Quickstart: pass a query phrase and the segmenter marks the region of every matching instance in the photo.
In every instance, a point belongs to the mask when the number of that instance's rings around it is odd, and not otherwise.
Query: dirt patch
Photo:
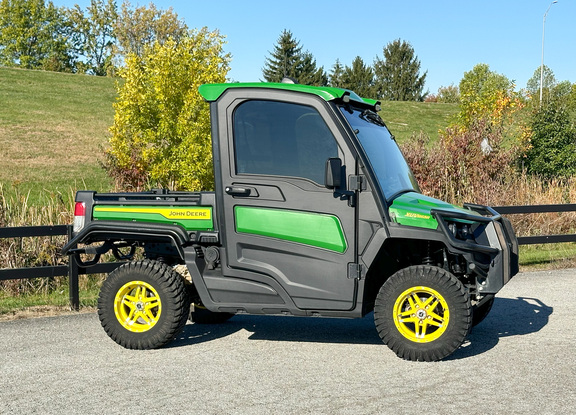
[[[11,311],[4,314],[0,314],[0,321],[6,321],[23,319],[54,316],[71,315],[89,313],[97,312],[95,307],[82,307],[79,312],[71,310],[69,306],[35,306],[33,307],[28,307],[24,309]]]

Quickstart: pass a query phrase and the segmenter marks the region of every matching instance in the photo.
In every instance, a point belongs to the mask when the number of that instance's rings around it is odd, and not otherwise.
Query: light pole
[[[543,92],[543,77],[544,55],[544,43],[545,27],[546,17],[552,5],[558,2],[558,0],[555,0],[550,4],[543,17],[543,21],[542,40],[542,51],[541,60],[540,93],[540,105],[541,107]]]

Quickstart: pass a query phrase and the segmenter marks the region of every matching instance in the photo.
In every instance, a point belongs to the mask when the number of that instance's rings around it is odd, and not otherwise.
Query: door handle
[[[235,196],[242,196],[246,197],[250,195],[251,193],[251,189],[246,187],[228,186],[225,187],[225,192],[230,195]]]

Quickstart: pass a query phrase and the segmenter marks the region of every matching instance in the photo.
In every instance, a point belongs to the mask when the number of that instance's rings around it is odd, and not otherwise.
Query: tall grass
[[[502,188],[495,192],[493,205],[533,205],[556,204],[571,204],[576,203],[576,177],[562,179],[544,180],[536,176],[529,175],[524,172],[520,172],[512,177],[502,184]],[[544,213],[509,215],[519,236],[544,235],[557,234],[576,233],[576,212],[563,212],[559,213]]]
[[[45,225],[63,225],[72,223],[73,213],[73,198],[59,193],[46,192],[40,195],[41,205],[30,203],[30,193],[7,192],[0,182],[0,227],[40,226]],[[68,277],[48,277],[0,281],[0,317],[33,308],[32,315],[54,309],[61,310],[69,307]],[[14,268],[63,265],[68,264],[68,258],[61,255],[60,250],[67,241],[67,236],[46,236],[42,237],[14,238],[0,239],[0,268],[10,269]],[[103,279],[102,275],[81,276],[79,283],[81,307],[90,307],[96,304],[98,291]]]
[[[29,204],[29,194],[8,194],[0,182],[0,227],[13,227],[70,224],[72,220],[72,205],[63,201],[69,199],[60,194],[50,195],[44,198],[45,202],[41,206]],[[67,258],[62,257],[60,250],[66,241],[66,236],[46,236],[42,237],[14,238],[0,239],[0,267],[9,269],[14,268],[61,265],[67,263]],[[60,290],[66,279],[62,277],[38,278],[0,281],[0,295],[41,294],[48,294],[55,290]]]

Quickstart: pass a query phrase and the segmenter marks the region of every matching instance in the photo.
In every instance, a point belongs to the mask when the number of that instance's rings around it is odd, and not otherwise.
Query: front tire
[[[472,324],[472,328],[479,324],[487,317],[493,306],[495,298],[494,295],[489,295],[487,299],[478,305],[475,305],[472,307],[473,311]]]
[[[411,266],[397,272],[388,279],[381,288],[376,298],[374,313],[376,328],[383,342],[401,358],[414,361],[436,361],[447,357],[461,346],[470,330],[472,322],[472,314],[469,296],[467,291],[459,280],[446,270],[431,266]]]
[[[154,349],[163,346],[172,340],[185,325],[190,307],[190,299],[186,292],[184,282],[177,272],[165,264],[155,261],[146,260],[124,264],[111,272],[101,287],[98,303],[98,314],[102,325],[109,337],[122,346],[129,349]]]

